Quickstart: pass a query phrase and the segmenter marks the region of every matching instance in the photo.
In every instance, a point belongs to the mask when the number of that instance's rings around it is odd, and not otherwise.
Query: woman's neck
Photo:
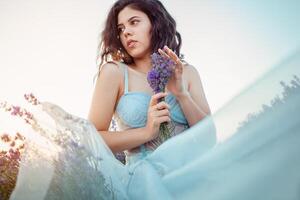
[[[148,57],[139,58],[135,58],[134,60],[134,64],[132,66],[134,69],[142,73],[146,74],[150,71],[152,67],[151,58],[150,56],[146,56]]]

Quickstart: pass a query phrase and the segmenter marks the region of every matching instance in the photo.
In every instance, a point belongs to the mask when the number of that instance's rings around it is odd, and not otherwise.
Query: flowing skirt
[[[182,133],[168,140],[153,151],[130,157],[125,165],[117,160],[93,125],[87,120],[68,113],[56,104],[48,102],[41,102],[37,105],[39,112],[27,121],[31,126],[26,130],[27,136],[25,151],[22,156],[16,186],[10,198],[15,199],[147,199],[180,199],[231,200],[236,199],[251,200],[255,199],[286,200],[300,200],[300,194],[300,88],[300,53],[290,57],[277,66],[238,95],[212,116],[207,117]]]

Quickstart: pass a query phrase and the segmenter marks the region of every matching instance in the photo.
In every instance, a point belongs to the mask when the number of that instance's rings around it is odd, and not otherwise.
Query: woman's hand
[[[166,102],[162,101],[158,103],[158,100],[163,97],[167,97],[167,93],[160,92],[152,96],[150,102],[148,110],[147,123],[145,127],[145,131],[147,135],[148,141],[155,139],[158,136],[160,124],[164,122],[169,122],[171,121],[170,117],[169,106]]]
[[[175,62],[175,66],[173,70],[173,72],[166,86],[167,90],[172,93],[175,97],[178,97],[184,95],[188,93],[187,89],[184,87],[183,78],[183,64],[178,57],[171,49],[166,46],[165,46],[163,50],[159,49],[158,52],[163,56],[170,59]]]

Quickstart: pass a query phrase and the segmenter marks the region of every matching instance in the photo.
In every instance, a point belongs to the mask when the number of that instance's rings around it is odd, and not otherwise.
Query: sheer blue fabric
[[[246,200],[260,199],[265,200],[300,200],[300,194],[300,119],[299,115],[300,107],[300,53],[298,52],[281,63],[234,98],[221,109],[213,115],[208,117],[158,146],[155,150],[147,151],[132,155],[128,164],[124,165],[117,161],[94,126],[87,120],[72,115],[53,103],[45,102],[41,104],[42,113],[49,116],[49,120],[38,120],[39,124],[47,131],[31,130],[36,137],[28,141],[27,150],[23,158],[16,187],[10,199],[165,199]],[[134,102],[133,97],[139,98],[138,105],[131,106],[145,107],[148,98],[143,95],[130,96],[124,97],[124,105],[120,105],[119,109],[125,105],[125,99]],[[132,114],[127,117],[127,122],[134,124],[131,118]],[[130,112],[135,112],[133,107]],[[139,109],[138,115],[142,116]]]

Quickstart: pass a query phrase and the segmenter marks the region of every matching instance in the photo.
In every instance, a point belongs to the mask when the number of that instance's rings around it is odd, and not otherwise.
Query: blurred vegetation
[[[249,113],[244,121],[240,122],[238,127],[237,132],[247,129],[251,126],[255,126],[257,122],[261,120],[262,119],[264,119],[273,114],[283,107],[292,103],[293,104],[295,103],[295,99],[299,99],[300,101],[300,79],[295,74],[290,82],[290,84],[285,83],[284,81],[280,81],[280,85],[282,86],[283,90],[281,96],[277,95],[270,101],[270,105],[262,104],[261,110],[256,113]],[[290,113],[290,116],[293,117],[298,115],[299,110],[292,110],[292,112],[297,112],[295,113]]]
[[[119,153],[115,153],[114,155],[116,158],[117,159],[122,163],[125,165],[126,163],[126,156],[124,152],[117,152]],[[117,124],[115,120],[113,119],[115,118],[113,118],[110,125],[109,131],[117,131]]]
[[[9,199],[10,194],[12,193],[13,189],[15,186],[20,163],[21,155],[24,151],[24,142],[25,138],[19,133],[17,133],[13,136],[6,133],[2,133],[1,136],[1,142],[6,145],[9,149],[1,149],[0,152],[0,199]]]

